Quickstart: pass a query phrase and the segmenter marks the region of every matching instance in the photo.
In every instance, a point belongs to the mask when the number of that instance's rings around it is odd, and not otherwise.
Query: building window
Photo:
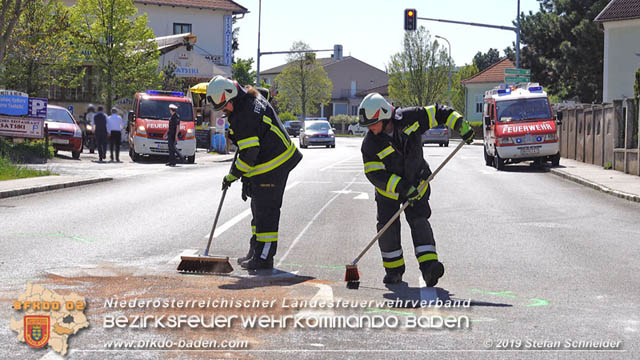
[[[358,113],[358,105],[352,105],[351,108],[352,112],[351,110],[351,115],[356,115],[357,117]]]
[[[341,103],[336,104],[334,103],[333,115],[337,115],[342,114],[347,115],[348,109],[348,105],[346,104],[339,104]]]
[[[483,111],[483,95],[477,95],[475,98],[475,112],[478,113],[482,113]]]
[[[179,23],[174,23],[173,26],[173,34],[176,35],[176,34],[191,33],[192,31],[192,26],[191,24]]]

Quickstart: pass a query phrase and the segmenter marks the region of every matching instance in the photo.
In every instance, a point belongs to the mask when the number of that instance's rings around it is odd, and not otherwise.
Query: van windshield
[[[177,112],[179,115],[181,121],[193,121],[192,105],[188,102],[181,102],[161,100],[147,99],[140,102],[138,115],[140,118],[153,119],[163,119],[168,120],[171,116],[169,110],[169,105],[174,104],[178,107]]]
[[[497,117],[499,122],[504,122],[539,119],[547,119],[551,118],[550,108],[547,98],[535,98],[533,99],[522,99],[512,100],[496,101],[496,107]]]

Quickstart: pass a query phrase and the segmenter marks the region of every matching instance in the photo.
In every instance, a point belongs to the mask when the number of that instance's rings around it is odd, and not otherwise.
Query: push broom
[[[224,188],[213,225],[208,241],[207,245],[202,256],[181,256],[181,261],[176,271],[190,273],[229,273],[233,271],[233,268],[229,261],[229,256],[218,256],[208,255],[221,210],[228,188]],[[232,165],[238,155],[236,151]]]
[[[359,285],[360,275],[357,266],[357,264],[364,255],[373,245],[386,231],[392,224],[411,203],[407,200],[400,208],[367,245],[361,252],[351,263],[346,265],[345,279],[348,289],[358,289]],[[462,140],[459,144],[438,167],[418,189],[418,192],[422,192],[429,184],[435,176],[466,143]]]

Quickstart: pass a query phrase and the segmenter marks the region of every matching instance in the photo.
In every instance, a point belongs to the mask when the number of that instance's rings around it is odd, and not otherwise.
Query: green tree
[[[389,95],[396,106],[419,106],[444,101],[447,97],[445,93],[448,86],[448,70],[449,62],[447,51],[439,46],[437,41],[432,42],[429,32],[422,26],[415,31],[405,31],[402,51],[393,55],[387,68],[389,75]]]
[[[20,18],[24,6],[33,1],[34,0],[1,0],[0,3],[0,64],[2,64],[6,53],[7,46],[10,42],[13,31]]]
[[[173,91],[180,91],[187,92],[189,85],[185,79],[180,77],[176,76],[175,72],[177,65],[172,62],[168,62],[168,64],[163,68],[161,72],[162,82],[161,86],[162,90]]]
[[[78,85],[85,72],[77,70],[82,67],[81,56],[75,50],[69,41],[70,11],[58,0],[35,0],[24,4],[23,12],[13,34],[13,40],[9,46],[4,68],[0,74],[0,81],[8,88],[19,90],[34,96],[46,96],[48,88],[52,85],[63,87],[74,87]]]
[[[638,68],[635,73],[634,93],[634,97],[637,98],[640,96],[640,68]]]
[[[278,92],[275,98],[280,110],[290,111],[302,115],[302,119],[306,118],[307,114],[315,112],[321,104],[326,104],[330,101],[332,88],[332,84],[326,72],[317,62],[313,53],[299,53],[288,56],[288,64],[279,75],[275,79],[275,83]],[[291,48],[292,51],[310,50],[309,46],[303,42],[295,42]]]
[[[145,13],[138,16],[138,11],[131,0],[79,0],[72,10],[72,17],[74,41],[87,55],[87,60],[93,63],[100,76],[100,98],[110,108],[113,101],[119,98],[129,96],[142,89],[160,86],[161,76],[157,72],[159,54],[152,30],[147,26],[147,17]]]
[[[232,78],[238,82],[239,84],[244,86],[248,85],[255,86],[256,72],[252,70],[253,58],[245,60],[238,58],[234,64],[232,64]]]
[[[479,71],[475,64],[471,64],[460,67],[458,72],[455,73],[452,78],[452,89],[454,92],[452,96],[452,107],[456,110],[462,114],[464,114],[466,110],[466,104],[465,89],[461,82],[463,80],[469,78],[474,75],[478,73]]]
[[[521,53],[523,67],[531,69],[532,80],[539,82],[552,94],[564,99],[574,99],[587,103],[602,101],[604,36],[600,25],[592,21],[610,1],[602,0],[569,1],[565,0],[540,0],[540,9],[537,13],[521,14],[521,39],[523,46]]]
[[[477,52],[473,59],[473,62],[480,72],[501,60],[500,54],[498,50],[491,47],[487,52],[488,53]]]

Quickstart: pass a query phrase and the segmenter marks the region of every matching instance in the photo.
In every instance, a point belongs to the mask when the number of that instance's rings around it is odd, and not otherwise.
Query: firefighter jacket
[[[276,169],[293,169],[302,158],[301,154],[292,142],[273,108],[262,96],[256,97],[241,93],[233,101],[234,110],[229,116],[229,137],[238,148],[239,154],[231,170],[232,175],[249,178],[270,172]]]
[[[365,174],[368,179],[376,188],[377,193],[387,198],[396,200],[401,199],[406,195],[412,185],[418,189],[431,173],[429,166],[423,157],[422,134],[427,130],[438,125],[445,125],[452,130],[459,131],[463,122],[462,115],[447,106],[435,104],[430,106],[401,108],[395,109],[394,115],[391,120],[394,126],[393,134],[387,135],[384,131],[377,135],[370,131],[367,132],[361,146],[361,150],[363,157]],[[419,198],[423,197],[428,188],[428,184],[420,191]]]

